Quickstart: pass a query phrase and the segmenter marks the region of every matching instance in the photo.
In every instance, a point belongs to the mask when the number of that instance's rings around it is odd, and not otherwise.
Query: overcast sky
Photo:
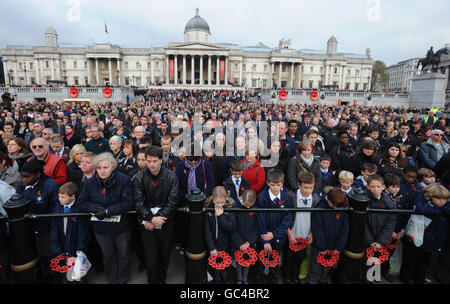
[[[365,49],[370,47],[372,58],[382,60],[388,65],[414,57],[424,57],[427,50],[432,45],[436,51],[450,41],[450,0],[342,0],[316,0],[312,1],[296,0],[178,0],[34,0],[1,0],[2,17],[0,19],[0,48],[10,45],[45,45],[44,33],[51,24],[57,31],[60,46],[77,46],[103,42],[107,42],[125,47],[148,47],[167,44],[169,42],[184,42],[184,26],[195,14],[195,8],[200,8],[200,14],[210,25],[212,43],[233,43],[243,46],[255,45],[260,42],[275,48],[281,38],[290,39],[294,49],[326,49],[326,42],[333,33],[339,42],[338,52],[365,54]],[[109,34],[104,33],[106,22]]]

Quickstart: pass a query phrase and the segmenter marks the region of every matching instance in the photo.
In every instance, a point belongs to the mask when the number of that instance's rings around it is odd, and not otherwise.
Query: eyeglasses
[[[433,135],[441,137],[444,135],[442,134],[433,134]]]
[[[33,144],[32,149],[41,149],[45,146],[41,145],[34,145]]]

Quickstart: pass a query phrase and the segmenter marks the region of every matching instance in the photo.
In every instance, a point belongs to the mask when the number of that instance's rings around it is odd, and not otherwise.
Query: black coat
[[[219,251],[230,251],[230,240],[231,234],[236,228],[235,216],[233,213],[229,213],[225,212],[219,216],[216,216],[214,211],[205,214],[205,235],[207,247],[210,251],[215,249]]]
[[[81,190],[82,182],[84,174],[81,169],[79,165],[75,162],[73,162],[67,165],[67,182],[72,182],[76,184],[78,188],[78,194]]]
[[[338,176],[341,170],[345,170],[353,172],[354,168],[355,157],[355,153],[351,146],[349,145],[342,147],[339,145],[334,147],[331,151],[330,155],[332,159],[331,164],[331,166],[332,170],[336,171],[336,175]]]
[[[287,179],[288,183],[287,185],[289,189],[295,192],[298,188],[298,175],[300,172],[307,171],[313,173],[315,180],[314,193],[320,193],[322,189],[322,179],[320,167],[320,161],[315,157],[310,167],[302,160],[301,156],[297,154],[297,155],[289,160],[287,172]]]
[[[238,250],[241,245],[248,241],[251,247],[255,249],[256,247],[256,242],[258,238],[258,233],[257,218],[256,213],[252,212],[235,212],[235,228],[231,234],[231,249],[233,252]],[[233,208],[240,208],[247,209],[246,207],[240,204],[240,202],[235,202]],[[250,210],[256,208],[256,204],[255,204],[247,210]]]
[[[227,178],[223,184],[223,185],[227,191],[229,196],[233,199],[235,203],[239,204],[239,197],[241,197],[244,191],[247,190],[251,189],[250,183],[244,178],[242,176],[239,188],[239,193],[236,193],[236,188],[231,176]]]

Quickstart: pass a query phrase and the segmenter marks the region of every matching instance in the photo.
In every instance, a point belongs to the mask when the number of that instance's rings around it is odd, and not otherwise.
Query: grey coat
[[[309,167],[302,159],[298,153],[297,155],[291,158],[288,163],[287,176],[287,185],[291,191],[296,192],[298,188],[298,175],[300,172],[307,171],[312,172],[315,178],[315,182],[314,193],[320,193],[322,189],[322,179],[320,167],[320,161],[315,158]]]
[[[395,227],[396,221],[396,215],[391,213],[381,213],[371,212],[367,214],[366,222],[365,235],[365,240],[368,245],[374,242],[378,243],[382,246],[386,245],[392,236]],[[368,208],[373,209],[395,209],[395,203],[389,196],[389,195],[383,192],[381,196],[380,200],[375,199],[369,192],[368,194],[371,199],[368,204]]]

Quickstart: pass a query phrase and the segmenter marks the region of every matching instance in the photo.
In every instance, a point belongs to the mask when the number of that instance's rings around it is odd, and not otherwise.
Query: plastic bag
[[[389,272],[391,275],[398,276],[400,275],[401,266],[402,262],[402,254],[403,246],[401,243],[395,250],[394,254],[392,255],[391,256],[389,260],[390,266]]]
[[[77,256],[74,267],[73,267],[71,279],[76,281],[80,281],[88,272],[92,265],[91,264],[87,258],[84,252],[80,251],[77,251]]]
[[[423,243],[423,238],[425,227],[424,219],[424,215],[418,215],[415,214],[411,215],[408,221],[406,228],[406,235],[412,240],[416,247],[420,247]]]

